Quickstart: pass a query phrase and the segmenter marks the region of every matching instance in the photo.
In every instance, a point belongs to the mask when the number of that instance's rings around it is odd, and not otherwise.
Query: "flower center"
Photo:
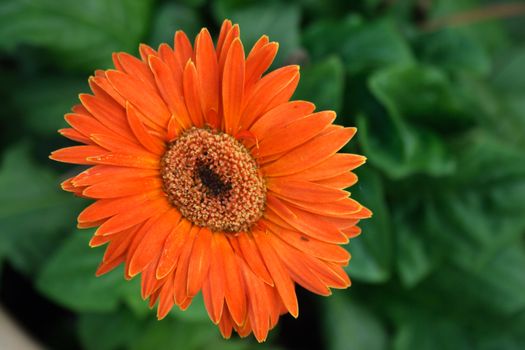
[[[255,161],[247,149],[233,137],[225,133],[209,129],[193,127],[182,134],[170,144],[162,159],[161,172],[164,184],[164,189],[171,203],[180,210],[183,216],[198,226],[207,227],[214,231],[234,233],[248,230],[263,214],[266,196],[266,185]]]

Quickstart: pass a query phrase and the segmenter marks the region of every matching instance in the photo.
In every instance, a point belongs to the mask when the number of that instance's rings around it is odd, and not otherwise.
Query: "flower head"
[[[242,337],[252,333],[262,342],[284,312],[298,315],[295,284],[322,295],[330,295],[330,288],[347,288],[351,283],[343,268],[351,257],[340,245],[359,234],[358,221],[371,215],[370,211],[349,197],[349,193],[343,190],[358,181],[352,170],[365,162],[360,155],[336,153],[355,135],[355,129],[334,125],[335,113],[330,111],[314,112],[314,104],[304,101],[289,101],[299,81],[299,67],[292,65],[264,74],[274,60],[278,45],[262,35],[246,57],[239,35],[239,27],[226,20],[215,46],[206,28],[199,33],[193,46],[183,32],[176,32],[173,49],[165,43],[156,50],[141,44],[139,59],[125,53],[114,53],[115,70],[98,71],[88,80],[93,94],[80,94],[80,101],[65,118],[72,127],[60,130],[61,135],[83,144],[54,151],[50,158],[59,161],[90,166],[86,170],[62,183],[63,189],[96,201],[79,214],[78,227],[98,227],[90,243],[93,247],[108,244],[97,274],[104,274],[124,262],[126,279],[141,274],[143,298],[149,298],[150,307],[158,304],[157,313],[160,320],[175,305],[185,310],[200,291],[211,320],[218,325],[224,337],[230,337],[234,328]]]

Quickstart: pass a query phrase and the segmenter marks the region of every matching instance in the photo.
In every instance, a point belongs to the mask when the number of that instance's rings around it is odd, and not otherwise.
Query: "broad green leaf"
[[[59,65],[70,66],[90,70],[109,67],[111,60],[111,53],[115,51],[136,52],[138,43],[144,35],[150,14],[151,1],[119,0],[108,1],[104,0],[78,1],[72,0],[5,0],[0,5],[0,48],[11,50],[21,44],[28,44],[44,48],[54,55]]]
[[[420,114],[433,115],[428,109],[435,108],[448,93],[444,86],[440,88],[438,93],[434,90],[435,80],[440,81],[439,74],[434,71],[425,73],[416,66],[394,66],[380,70],[370,76],[369,81],[369,86],[372,93],[383,106],[386,112],[378,110],[373,114],[358,117],[358,126],[360,130],[359,140],[371,162],[393,179],[402,178],[412,174],[426,174],[434,176],[448,175],[454,171],[455,167],[454,159],[450,153],[444,139],[432,130],[433,123],[442,125],[442,121],[438,117],[426,118],[429,125],[418,123],[409,123],[406,117],[412,115],[418,122],[422,122],[426,119]],[[414,76],[412,85],[409,80],[405,84],[397,80],[402,79],[407,80],[404,75]],[[417,76],[427,74],[430,81],[422,81]],[[454,111],[456,107],[450,107],[450,110],[444,110],[445,115]],[[421,98],[413,99],[413,94],[420,94]],[[411,102],[415,100],[422,102]]]
[[[459,28],[446,28],[442,30],[421,36],[417,40],[418,50],[423,61],[427,62],[446,70],[453,72],[467,72],[476,74],[482,76],[486,76],[489,72],[491,68],[491,63],[490,58],[486,50],[472,34]]]
[[[22,85],[13,87],[13,102],[17,109],[22,112],[23,118],[23,123],[30,129],[36,133],[43,136],[56,135],[58,129],[68,126],[63,117],[66,113],[70,112],[73,105],[79,103],[77,97],[79,93],[88,89],[87,78],[81,79],[63,76],[65,77],[43,77],[29,81],[23,81]]]
[[[79,337],[84,349],[89,350],[111,350],[128,348],[140,335],[145,322],[136,318],[128,311],[124,309],[120,309],[112,313],[81,313],[77,325],[77,329]]]
[[[315,59],[328,55],[339,54],[342,58],[346,69],[350,74],[364,71],[369,71],[383,66],[395,64],[406,64],[412,62],[413,58],[410,49],[393,22],[387,19],[382,19],[369,23],[365,22],[358,17],[352,15],[340,22],[332,21],[324,21],[316,22],[307,29],[303,37],[303,43]]]
[[[95,272],[103,257],[103,249],[93,249],[88,246],[91,232],[81,231],[76,231],[71,233],[66,241],[46,263],[37,280],[37,288],[45,295],[59,304],[78,312],[98,312],[111,311],[116,309],[126,284],[120,269],[99,277],[95,277]]]
[[[376,172],[371,170],[368,165],[357,171],[360,178],[358,184],[353,187],[352,196],[361,203],[372,210],[374,214],[371,219],[364,220],[359,223],[363,233],[359,236],[351,241],[348,248],[352,255],[352,259],[347,268],[347,270],[351,277],[359,280],[376,283],[383,282],[389,279],[391,270],[392,250],[392,235],[389,210],[387,205],[382,182],[380,177]]]
[[[293,99],[305,100],[313,102],[316,106],[316,110],[333,110],[339,113],[342,107],[344,84],[344,70],[341,61],[335,56],[327,59],[319,63],[305,66],[301,72],[301,80]]]
[[[3,245],[0,250],[11,263],[24,273],[32,274],[37,271],[48,256],[62,239],[64,235],[63,230],[71,225],[76,212],[78,200],[60,190],[59,185],[59,180],[53,172],[33,162],[28,144],[19,144],[4,152],[0,170],[0,233],[0,241]]]
[[[254,43],[263,35],[267,35],[271,41],[275,41],[279,43],[279,52],[276,59],[276,63],[280,65],[286,62],[294,52],[298,49],[300,44],[299,33],[300,10],[297,6],[278,3],[273,3],[269,4],[259,4],[252,6],[245,7],[233,11],[229,16],[234,23],[238,23],[241,29],[241,36],[246,53],[248,53]]]
[[[432,280],[433,286],[436,290],[452,298],[462,300],[465,306],[477,312],[483,310],[506,316],[511,316],[517,312],[525,310],[525,276],[523,272],[525,268],[525,249],[520,239],[510,246],[501,251],[485,264],[475,267],[456,267],[448,266],[442,267]]]
[[[396,238],[397,268],[401,281],[405,287],[409,288],[413,287],[429,274],[435,266],[435,259],[425,244],[425,240],[429,238],[424,227],[413,223],[419,222],[420,218],[411,217],[403,221],[399,220],[395,220],[396,234]]]
[[[365,305],[361,305],[358,301],[354,301],[342,292],[337,292],[323,301],[323,329],[325,342],[329,350],[359,350],[363,349],[372,350],[387,350],[388,336],[386,330],[381,322]]]
[[[407,65],[387,68],[379,71],[372,75],[369,81],[370,91],[384,106],[390,114],[396,114],[411,122],[426,125],[448,133],[457,132],[472,124],[475,118],[470,112],[470,107],[467,103],[468,99],[453,84],[442,71],[434,67],[423,65]]]
[[[474,350],[470,344],[470,340],[466,332],[455,324],[446,319],[441,319],[432,314],[423,316],[414,311],[412,318],[404,322],[397,331],[393,343],[393,350],[449,350],[462,349],[466,350],[470,349]]]
[[[149,44],[155,47],[163,43],[167,43],[171,46],[173,46],[174,35],[176,31],[183,30],[188,36],[192,40],[202,27],[199,13],[194,9],[180,4],[170,3],[163,3],[156,11],[154,15],[152,31],[151,29]]]
[[[428,174],[434,176],[441,176],[451,174],[455,168],[454,160],[449,153],[446,144],[434,133],[427,129],[417,128],[406,124],[395,112],[389,116],[378,114],[372,118],[361,114],[356,121],[359,131],[358,140],[370,162],[380,169],[390,177],[394,179],[399,179],[415,174]]]

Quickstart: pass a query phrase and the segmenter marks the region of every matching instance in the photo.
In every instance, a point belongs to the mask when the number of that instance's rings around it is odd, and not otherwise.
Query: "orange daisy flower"
[[[351,283],[343,268],[351,257],[341,245],[360,233],[357,222],[372,215],[370,211],[352,199],[344,189],[356,183],[357,177],[350,171],[366,161],[362,155],[336,153],[355,135],[356,129],[334,125],[335,113],[331,111],[314,112],[315,106],[307,101],[289,101],[299,81],[299,66],[286,66],[264,75],[276,55],[278,45],[262,35],[246,57],[239,35],[239,27],[227,20],[223,23],[216,46],[206,28],[199,33],[193,46],[182,31],[175,33],[174,48],[164,43],[156,50],[140,44],[140,60],[124,52],[113,54],[115,69],[97,71],[88,79],[93,94],[79,94],[80,101],[65,118],[72,127],[59,130],[63,136],[83,144],[54,151],[50,157],[57,161],[90,166],[87,170],[63,182],[62,189],[96,201],[79,214],[79,228],[98,227],[89,244],[93,247],[108,244],[97,274],[102,275],[124,262],[127,280],[141,273],[142,298],[148,298],[151,307],[157,304],[158,319],[165,317],[174,304],[185,310],[200,291],[209,315],[224,337],[229,338],[234,328],[241,337],[252,333],[263,342],[283,312],[298,317],[295,283],[319,295],[330,295],[330,288],[347,288]]]

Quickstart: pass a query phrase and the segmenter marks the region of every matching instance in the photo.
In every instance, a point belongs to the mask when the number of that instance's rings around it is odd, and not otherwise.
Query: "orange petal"
[[[80,114],[69,113],[64,116],[65,120],[74,128],[88,138],[95,133],[112,135],[116,133],[111,130],[98,121],[98,120],[91,116]],[[89,143],[92,143],[91,139]]]
[[[163,285],[160,290],[159,301],[157,312],[157,318],[160,320],[167,316],[167,315],[172,308],[174,304],[173,293],[174,287],[173,276],[169,276]]]
[[[321,185],[335,188],[344,189],[353,186],[358,180],[358,176],[351,172],[347,172],[331,178],[315,181]]]
[[[159,258],[166,239],[175,226],[177,225],[181,217],[179,210],[171,209],[160,215],[149,231],[144,233],[144,236],[135,253],[131,259],[128,272],[132,277],[141,272],[154,260]],[[156,277],[155,274],[157,267],[155,265],[152,278]]]
[[[56,161],[75,164],[85,165],[91,164],[95,163],[87,158],[106,153],[108,151],[96,145],[84,145],[82,146],[74,146],[60,149],[52,152],[49,158]]]
[[[327,296],[331,294],[330,290],[324,282],[304,264],[305,259],[309,259],[309,256],[273,237],[271,237],[272,246],[291,276],[293,280],[306,289],[317,294]],[[301,264],[296,263],[300,260]]]
[[[113,135],[99,134],[95,133],[90,135],[90,137],[95,143],[109,151],[119,152],[133,154],[137,154],[149,156],[154,156],[145,149],[135,140],[132,142],[128,141],[127,139],[117,135],[111,134]]]
[[[207,111],[212,110],[218,111],[219,107],[219,70],[217,58],[212,39],[207,29],[203,28],[196,38],[195,51],[195,61],[200,89],[200,93],[202,104],[202,109],[207,115]]]
[[[236,238],[239,244],[240,249],[243,257],[249,267],[253,272],[256,276],[269,285],[273,285],[273,281],[261,257],[261,255],[253,238],[247,233],[240,233]]]
[[[209,254],[211,245],[212,235],[211,230],[202,227],[195,238],[188,268],[187,293],[190,297],[195,296],[201,288],[204,280],[207,276],[210,263],[210,256]]]
[[[110,240],[103,257],[103,262],[109,262],[122,255],[125,254],[128,248],[139,229],[142,225],[137,225],[132,227],[117,234],[110,236],[93,236],[93,239],[100,238],[104,238]],[[91,241],[90,244],[91,247]]]
[[[244,50],[241,41],[237,38],[232,42],[225,61],[223,75],[222,85],[223,111],[225,131],[230,134],[235,134],[238,128],[243,100],[244,88],[245,61],[244,56]]]
[[[136,138],[140,143],[145,148],[152,153],[158,155],[162,155],[165,151],[165,146],[163,142],[158,138],[150,134],[140,119],[144,119],[144,116],[141,116],[137,110],[128,102],[126,105],[126,113],[128,122],[131,129]]]
[[[342,232],[347,235],[348,238],[354,238],[361,234],[361,230],[359,227],[355,226],[347,228],[343,229],[342,228]]]
[[[229,339],[231,336],[233,328],[233,322],[232,318],[229,313],[227,308],[225,308],[219,323],[218,324],[221,334],[225,339]]]
[[[279,103],[275,104],[275,100],[281,91],[285,89],[288,85],[292,84],[299,75],[299,67],[294,65],[290,66],[286,66],[276,70],[266,75],[254,86],[253,90],[249,96],[246,96],[246,103],[243,109],[243,119],[241,122],[242,128],[250,128],[254,121],[259,117],[277,105],[287,101],[278,101]]]
[[[296,120],[312,113],[315,109],[315,105],[309,102],[303,101],[291,101],[282,104],[270,110],[261,117],[250,127],[250,131],[255,135],[257,139],[262,140],[268,133],[279,129]]]
[[[327,159],[316,165],[303,171],[290,175],[289,178],[300,178],[306,180],[314,181],[333,178],[339,175],[344,174],[351,170],[356,168],[361,165],[366,161],[366,158],[360,155],[339,153],[333,155]]]
[[[159,170],[118,167],[103,165],[96,165],[86,170],[75,177],[72,181],[73,185],[78,187],[91,185],[110,180],[115,179],[141,178],[146,177],[154,177],[159,175]]]
[[[267,188],[280,196],[292,199],[309,202],[315,202],[315,204],[332,202],[346,198],[348,196],[348,192],[307,181],[295,180],[282,180],[282,178],[267,178]]]
[[[148,58],[150,55],[157,56],[157,52],[152,48],[150,46],[143,43],[139,44],[139,51],[141,58],[144,63],[146,63],[148,62]]]
[[[234,253],[226,237],[222,233],[218,233],[213,235],[222,261],[222,265],[224,269],[224,277],[225,295],[226,303],[233,319],[236,324],[241,325],[245,322],[247,314],[246,296],[241,274],[235,258]]]
[[[163,247],[156,272],[157,279],[162,279],[172,272],[176,266],[184,245],[188,238],[192,225],[189,221],[183,218],[180,221],[177,226],[175,226],[167,237]]]
[[[143,193],[133,196],[114,199],[105,199],[99,200],[84,209],[78,216],[78,223],[80,224],[98,221],[109,217],[121,212],[127,211],[134,207],[140,206],[147,200],[160,196],[158,191],[147,193]]]
[[[289,205],[284,204],[283,202],[272,195],[268,194],[267,197],[267,204],[269,209],[270,209],[290,225],[299,231],[307,235],[325,242],[341,244],[347,243],[348,241],[347,237],[334,225],[324,220],[320,216],[312,214]]]
[[[149,169],[160,169],[160,159],[155,156],[151,156],[144,154],[142,155],[136,154],[110,153],[106,153],[96,156],[91,156],[87,158],[88,163],[82,163],[85,164],[101,164],[119,166],[140,168]]]
[[[239,38],[240,34],[239,26],[235,23],[229,30],[225,37],[222,45],[217,47],[217,52],[219,60],[219,70],[221,77],[224,71],[224,67],[227,55],[229,51],[231,45],[236,38]]]
[[[165,198],[159,198],[159,199],[144,203],[142,206],[133,208],[128,211],[120,213],[110,218],[99,227],[95,233],[97,235],[110,235],[116,233],[145,221],[154,215],[170,209],[171,207]]]
[[[264,44],[261,48],[256,48],[256,45],[262,40],[268,42],[268,38],[264,35],[254,46],[248,57],[246,61],[246,72],[245,87],[246,91],[250,91],[261,78],[262,74],[269,68],[273,61],[277,53],[279,45],[275,42]]]
[[[282,264],[280,259],[271,244],[269,236],[271,234],[254,230],[253,235],[262,254],[262,256],[275,284],[275,287],[279,293],[282,301],[292,316],[296,318],[298,317],[298,304],[294,284],[287,271]]]
[[[151,124],[148,125],[150,126],[158,125],[161,129],[166,129],[171,114],[164,102],[160,97],[157,92],[147,87],[137,78],[118,71],[110,71],[106,71],[106,75],[113,87],[128,101],[138,108]]]
[[[175,117],[179,125],[187,129],[191,124],[189,115],[184,102],[182,79],[182,69],[180,77],[177,77],[169,67],[169,66],[160,59],[156,57],[150,57],[149,63],[154,75],[159,90],[170,111]]]
[[[74,141],[86,144],[93,144],[93,141],[88,137],[87,137],[78,131],[72,128],[63,128],[58,130],[58,133],[67,138]]]
[[[88,94],[80,94],[79,97],[82,103],[97,120],[107,128],[124,137],[128,137],[132,134],[127,123],[124,108],[113,100],[111,97],[104,92],[97,92],[96,87],[95,89],[96,97]]]
[[[264,284],[239,258],[239,262],[247,290],[248,300],[248,319],[256,339],[260,342],[264,341],[266,339],[270,325],[270,311],[272,304],[268,301],[269,297],[265,288]]]
[[[190,42],[188,38],[184,32],[180,30],[176,32],[174,39],[174,51],[175,57],[182,71],[187,62],[193,55],[193,50]]]
[[[267,135],[259,141],[258,157],[264,157],[288,151],[300,145],[316,136],[335,120],[335,113],[330,111],[321,112],[315,113],[293,121]]]
[[[217,48],[216,53],[217,51],[217,57],[219,57],[227,35],[231,29],[232,27],[232,22],[229,20],[224,20],[221,26],[219,37],[217,43]]]
[[[95,276],[98,277],[111,271],[117,267],[123,262],[124,262],[124,254],[116,259],[106,262],[101,262],[98,267],[95,273]]]
[[[158,256],[152,258],[142,270],[141,279],[141,298],[146,299],[162,287],[163,283],[155,278],[155,271],[158,261]],[[135,255],[140,251],[140,247],[144,241],[143,239],[135,251]],[[130,277],[134,276],[130,266],[128,269],[128,273]]]
[[[126,179],[118,178],[113,180],[109,180],[87,187],[82,193],[84,196],[92,198],[111,198],[128,196],[156,189],[161,189],[163,184],[162,179],[155,177],[146,177],[140,178],[130,178]]]
[[[291,230],[283,228],[270,221],[264,220],[265,225],[279,238],[291,246],[297,248],[305,253],[324,260],[347,264],[350,259],[350,255],[347,250],[336,244],[327,243],[305,235],[295,230]]]
[[[93,76],[88,79],[89,85],[93,92],[99,97],[104,94],[111,98],[116,103],[121,106],[125,106],[125,100],[114,88],[110,83],[105,75],[105,71],[101,70],[96,70],[96,75],[94,78]],[[73,110],[75,113],[91,115],[91,113],[84,113],[88,110],[82,112]]]
[[[356,132],[355,128],[334,128],[330,130],[322,133],[313,139],[302,145],[302,147],[292,150],[274,162],[264,165],[262,170],[268,176],[281,176],[295,174],[314,166],[320,163],[336,153],[342,147],[349,141]]]
[[[203,296],[206,303],[206,307],[211,320],[217,325],[225,313],[228,309],[224,307],[225,287],[226,273],[222,261],[221,250],[217,239],[215,239],[215,235],[214,233],[211,246],[210,257],[211,258],[208,277],[203,284]]]
[[[123,71],[127,73],[131,76],[137,77],[142,82],[150,88],[150,89],[155,90],[156,87],[155,80],[151,71],[146,63],[131,55],[123,52],[117,54],[118,59],[123,69]]]
[[[362,205],[356,201],[350,198],[346,198],[335,202],[323,203],[322,205],[309,201],[301,201],[284,197],[279,197],[284,201],[291,204],[293,206],[314,214],[317,214],[326,217],[350,217],[357,213],[361,212]]]
[[[191,254],[196,234],[201,229],[197,226],[193,225],[188,235],[185,243],[180,254],[175,273],[174,284],[174,295],[175,303],[180,306],[188,297],[187,290],[188,268],[190,261]]]
[[[198,81],[198,74],[195,66],[193,62],[189,61],[188,62],[185,67],[183,75],[183,80],[184,94],[186,106],[191,120],[192,125],[200,126],[204,125],[204,117],[203,117],[200,94],[201,88]]]

